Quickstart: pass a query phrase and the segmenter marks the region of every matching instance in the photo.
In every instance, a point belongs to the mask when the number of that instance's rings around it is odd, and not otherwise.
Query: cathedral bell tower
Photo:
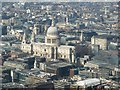
[[[81,31],[80,40],[82,43],[84,39],[83,35],[83,31]]]
[[[34,43],[35,41],[35,33],[36,32],[32,31],[31,39],[31,43]]]
[[[22,44],[26,44],[26,33],[24,32],[22,43]]]
[[[38,34],[39,30],[38,32],[39,29],[38,24],[35,24],[33,28],[35,35],[39,35]]]

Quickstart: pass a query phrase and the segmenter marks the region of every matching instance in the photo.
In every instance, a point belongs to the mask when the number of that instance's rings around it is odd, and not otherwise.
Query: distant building
[[[98,54],[98,53],[100,49],[99,45],[94,45],[94,44],[91,46],[92,50],[93,55],[94,54]]]
[[[4,83],[2,84],[2,88],[3,90],[7,90],[16,89],[14,88],[19,89],[25,88],[25,86],[21,84],[17,83],[14,83],[10,82],[8,83]]]
[[[8,26],[4,25],[2,27],[2,35],[7,35],[7,27]]]
[[[73,86],[72,88],[76,88],[78,90],[93,90],[91,89],[98,90],[96,89],[102,90],[100,89],[99,89],[102,84],[101,85],[101,80],[97,78],[90,78],[88,79],[76,82]]]
[[[2,25],[0,25],[0,37],[2,34]]]
[[[15,35],[17,39],[22,41],[23,33],[24,33],[23,30],[15,30]]]
[[[5,66],[14,68],[19,69],[29,69],[34,68],[35,57],[34,56],[30,56],[30,57],[19,58],[16,60],[10,61],[12,60],[5,61],[3,65]]]
[[[99,45],[101,50],[107,50],[108,48],[108,42],[107,38],[106,38],[102,36],[93,36],[91,39],[91,44],[94,45]]]
[[[63,62],[55,61],[56,62],[52,61],[54,62],[42,63],[41,62],[39,67],[42,69],[40,70],[44,70],[48,73],[52,73],[56,74],[56,75],[61,77],[62,76],[69,76],[70,74],[70,69],[74,68],[73,67],[73,66],[74,65]],[[74,71],[73,70],[73,72],[74,72]]]
[[[0,37],[1,41],[7,41],[5,42],[16,41],[17,40],[16,36],[12,35],[3,35]]]
[[[119,67],[115,67],[113,71],[113,75],[115,75],[119,82],[120,78],[120,68]]]
[[[54,90],[54,84],[51,82],[40,82],[35,84],[31,85],[33,84],[27,85],[27,89],[28,89],[31,88],[29,89],[33,88],[35,90],[43,90],[41,89],[46,90]]]
[[[22,62],[10,61],[5,61],[3,65],[9,67],[11,67],[19,69],[27,69],[28,65]]]
[[[5,66],[1,67],[2,68],[2,72],[1,72],[3,76],[2,79],[2,83],[7,83],[12,81],[11,74],[11,70],[13,70],[13,68],[9,67],[3,67]]]

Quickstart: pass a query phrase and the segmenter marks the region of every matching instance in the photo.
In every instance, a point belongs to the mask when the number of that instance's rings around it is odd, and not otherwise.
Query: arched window
[[[46,49],[43,50],[46,51]]]
[[[66,58],[66,55],[64,55],[64,58]]]

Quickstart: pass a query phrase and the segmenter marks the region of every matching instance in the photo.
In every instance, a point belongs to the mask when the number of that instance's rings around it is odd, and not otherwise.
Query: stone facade
[[[108,42],[107,38],[95,37],[94,35],[91,39],[91,44],[95,45],[99,45],[99,46],[101,50],[107,50],[108,48]]]
[[[36,56],[46,57],[48,59],[64,59],[68,61],[66,62],[73,63],[74,63],[75,48],[74,46],[60,45],[60,39],[57,28],[55,26],[53,21],[52,24],[48,29],[45,39],[45,43],[38,43],[34,42],[35,37],[34,36],[34,32],[33,32],[31,40],[31,43],[29,44],[27,44],[25,39],[25,35],[24,34],[23,41],[21,47],[21,49],[24,51],[22,52],[26,52],[32,54]]]

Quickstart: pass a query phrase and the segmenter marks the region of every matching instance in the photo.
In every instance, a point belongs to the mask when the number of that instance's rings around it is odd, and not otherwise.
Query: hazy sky
[[[16,2],[20,1],[27,2],[118,2],[120,0],[0,0],[2,2]]]

